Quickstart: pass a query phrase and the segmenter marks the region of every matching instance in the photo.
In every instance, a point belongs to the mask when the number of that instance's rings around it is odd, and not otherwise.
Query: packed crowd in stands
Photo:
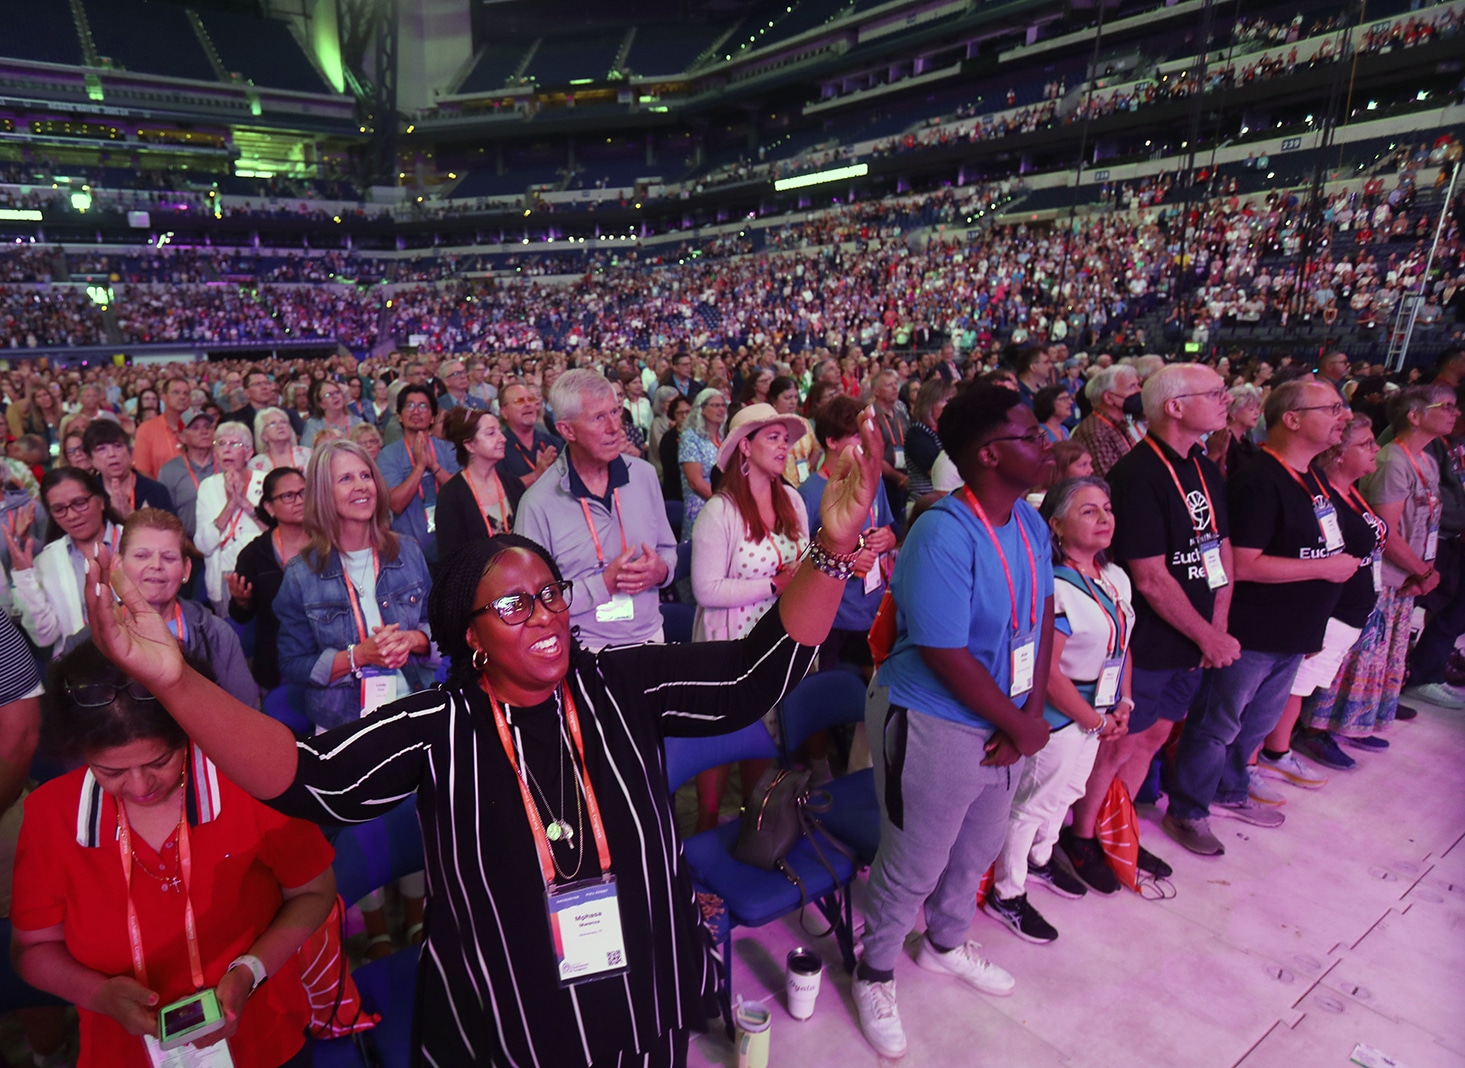
[[[567,671],[577,678],[569,731],[598,747],[628,745],[602,733],[659,688],[674,690],[666,735],[750,726],[807,673],[849,675],[906,738],[903,821],[884,808],[854,852],[870,870],[853,1010],[870,1045],[891,1058],[907,1049],[893,979],[928,883],[942,886],[918,962],[993,994],[1020,982],[966,940],[976,910],[1034,947],[1053,943],[1071,917],[1059,899],[1134,889],[1160,897],[1175,874],[1152,837],[1116,845],[1096,829],[1144,791],[1154,763],[1173,846],[1216,858],[1227,851],[1213,819],[1272,829],[1336,775],[1374,772],[1419,704],[1465,710],[1465,661],[1450,654],[1465,625],[1464,347],[1447,351],[1425,383],[1328,349],[1317,358],[1168,360],[1160,355],[1073,354],[1060,339],[960,347],[944,335],[918,359],[836,329],[837,342],[794,353],[777,337],[707,349],[668,334],[634,352],[616,337],[556,350],[536,321],[499,320],[503,353],[59,368],[21,361],[0,374],[7,435],[0,715],[41,718],[37,666],[54,659],[43,732],[71,731],[70,767],[26,800],[11,909],[19,977],[80,1006],[83,1063],[121,1063],[148,1025],[89,940],[62,934],[101,920],[86,910],[95,881],[68,877],[114,839],[76,831],[84,776],[150,878],[132,881],[163,1002],[207,985],[236,1014],[265,974],[272,1024],[226,1032],[239,1065],[280,1066],[305,1042],[308,1000],[338,1006],[338,972],[306,979],[293,961],[308,931],[331,926],[330,850],[305,820],[368,820],[423,782],[439,783],[429,820],[448,842],[468,796],[517,814],[514,775],[447,776],[455,742],[435,724],[455,709],[510,723],[554,700]],[[443,877],[460,847],[427,854],[429,879],[403,878],[400,931],[375,892],[358,902],[368,958],[420,941],[449,965],[415,1004],[424,1054],[448,1064],[468,1050],[564,1041],[554,969],[534,979],[544,871],[569,872],[600,833],[553,797],[563,778],[607,824],[620,879],[690,887],[681,850],[629,859],[635,821],[670,809],[665,782],[628,778],[595,758],[554,772],[553,731],[520,751],[548,792],[522,795],[549,841],[537,857],[526,836],[466,883]],[[206,958],[195,982],[182,954],[154,957],[158,929],[184,931],[163,848],[205,786],[291,842],[291,860],[204,818],[189,831],[196,881],[232,845],[272,905],[259,913],[196,894],[197,926],[230,950]],[[830,257],[787,283],[801,304],[828,286],[878,322],[880,285],[904,298],[961,284],[899,258],[856,265]],[[702,919],[690,906],[653,921],[640,902],[679,896],[626,893],[622,921],[646,934],[625,982],[654,983],[667,942]],[[502,951],[534,1011],[506,1025],[477,1012],[468,1030],[441,1024],[480,983],[506,983]],[[874,731],[853,749],[831,737],[793,754],[818,782],[892,757]],[[1118,235],[1099,219],[1075,254],[1115,300],[1144,298],[1149,259],[1126,281],[1101,256]],[[939,262],[978,256],[1007,288],[1058,254],[1040,243],[1031,257],[1004,246],[942,248]],[[757,268],[697,280],[732,315],[764,306],[775,280]],[[729,767],[697,775],[695,834],[715,834]],[[257,330],[264,307],[206,302],[189,310],[215,331]],[[60,1008],[22,1021],[36,1055],[65,1057],[67,1027]],[[407,314],[463,352],[469,323],[437,321],[465,292],[439,308],[417,293]],[[445,919],[488,893],[517,920],[491,933]],[[619,1016],[599,1015],[595,1048],[646,1051]],[[619,293],[646,308],[648,332],[683,313],[638,283]],[[122,618],[96,593],[105,555],[129,612]],[[642,1021],[672,1048],[648,1064],[675,1065],[678,1022]],[[735,708],[710,698],[707,680],[740,677]],[[1412,648],[1408,618],[1418,603],[1430,621]],[[900,610],[889,632],[874,624],[885,596]],[[209,681],[185,666],[177,648],[209,665]],[[277,307],[307,329],[304,303]],[[414,752],[412,772],[381,770]]]

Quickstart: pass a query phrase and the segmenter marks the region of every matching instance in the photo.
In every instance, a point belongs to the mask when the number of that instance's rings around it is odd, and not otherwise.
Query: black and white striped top
[[[423,830],[430,899],[426,940],[416,993],[415,1036],[418,1065],[580,1066],[649,1049],[669,1029],[703,1028],[716,1011],[712,940],[703,926],[672,816],[662,744],[664,735],[714,735],[747,726],[769,710],[807,671],[817,649],[793,642],[774,610],[737,642],[609,647],[597,655],[576,649],[568,679],[581,720],[588,774],[601,808],[615,874],[628,963],[626,973],[561,989],[549,934],[541,869],[515,776],[497,734],[488,700],[479,688],[428,690],[387,705],[368,718],[299,743],[298,779],[271,804],[290,815],[326,822],[359,822],[372,819],[415,791]],[[556,703],[533,709],[506,709],[521,755],[551,797],[558,788],[550,761],[538,760],[526,718],[555,716]]]

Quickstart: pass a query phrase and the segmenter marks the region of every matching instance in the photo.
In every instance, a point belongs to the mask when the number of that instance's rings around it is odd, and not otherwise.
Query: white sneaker
[[[907,1041],[896,1003],[895,981],[879,982],[856,979],[852,982],[852,991],[862,1032],[871,1046],[881,1055],[890,1058],[901,1058],[907,1051]]]
[[[1015,979],[1005,970],[981,957],[976,951],[980,944],[971,940],[948,952],[941,952],[934,947],[928,938],[923,936],[916,958],[917,965],[925,969],[955,975],[981,992],[1000,996],[1010,994],[1015,986]]]
[[[1328,782],[1327,777],[1320,775],[1317,770],[1304,763],[1292,749],[1273,761],[1264,753],[1260,754],[1257,765],[1262,775],[1275,780],[1287,782],[1294,786],[1305,789],[1319,789]]]
[[[1265,805],[1279,806],[1286,803],[1284,795],[1270,785],[1257,766],[1248,766],[1248,795],[1252,800]]]
[[[1440,708],[1455,710],[1465,709],[1465,692],[1444,682],[1438,682],[1409,687],[1405,689],[1404,694]]]

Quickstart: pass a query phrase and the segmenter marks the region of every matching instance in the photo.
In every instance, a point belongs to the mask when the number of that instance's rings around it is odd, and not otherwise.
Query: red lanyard
[[[500,530],[504,533],[512,533],[506,508],[506,495],[503,484],[496,470],[490,470],[499,495],[498,508],[500,516]],[[480,496],[476,485],[469,471],[465,468],[463,472],[463,476],[473,495],[480,515],[490,536],[495,533],[489,521],[487,509]]]
[[[1120,604],[1117,587],[1111,590],[1105,580],[1100,576],[1093,580],[1078,567],[1070,558],[1069,563],[1073,571],[1081,578],[1088,593],[1104,614],[1110,634],[1108,647],[1110,658],[1120,655],[1127,647],[1127,627],[1124,613]],[[1112,616],[1100,597],[1101,589],[1114,605],[1114,612]]]
[[[1328,496],[1317,479],[1316,475],[1308,468],[1307,473],[1314,483],[1314,489],[1310,489],[1301,476],[1277,453],[1269,446],[1263,445],[1262,450],[1272,457],[1310,497],[1320,496],[1324,498]]]
[[[187,819],[185,798],[177,833],[177,845],[179,872],[184,900],[184,924],[191,974],[195,990],[203,990],[205,983],[195,917],[190,894],[191,872],[191,844]],[[145,987],[149,986],[139,920],[131,891],[133,862],[132,835],[124,804],[119,798],[117,803],[119,845],[123,872],[127,888],[127,916],[129,940],[136,979]],[[186,793],[187,785],[185,776],[184,789]]]
[[[598,566],[603,569],[606,565],[603,550],[588,503],[585,498],[580,498],[583,514],[595,548]],[[618,488],[612,491],[615,514],[619,529],[622,550],[623,554],[628,550],[619,500]]]
[[[183,455],[185,462],[185,468],[193,483],[196,491],[200,488],[200,481],[193,467],[192,462],[185,452]]]
[[[369,637],[358,593],[352,580],[347,570],[345,554],[341,552],[343,579],[361,642],[367,641]],[[373,575],[379,578],[380,572],[379,558],[376,549],[373,545],[372,552]]]
[[[1171,477],[1183,504],[1189,509],[1188,495],[1181,484],[1175,469],[1159,444],[1148,435],[1144,439],[1165,466]],[[1198,457],[1192,456],[1201,488],[1207,502],[1208,520],[1212,534],[1219,535],[1215,510],[1204,473],[1199,463]]]
[[[532,797],[524,772],[520,769],[508,724],[497,699],[485,678],[480,675],[480,686],[489,698],[499,736],[509,763],[514,769],[526,815],[531,827],[546,886],[554,883],[556,874],[549,843],[538,808]],[[578,783],[584,794],[593,837],[595,841],[602,874],[611,872],[611,857],[597,800],[587,770],[582,774],[581,770],[585,765],[584,745],[576,707],[567,684],[562,682],[560,688],[565,720],[579,754],[579,765],[572,760]]]
[[[1435,520],[1435,511],[1440,498],[1430,490],[1428,482],[1424,475],[1421,467],[1417,460],[1408,447],[1396,439],[1395,443],[1404,454],[1411,464],[1422,487],[1428,496],[1429,508],[1429,514],[1431,525]]]
[[[1376,532],[1377,543],[1376,550],[1381,553],[1386,545],[1389,533],[1386,524],[1379,520],[1364,498],[1358,492],[1355,486],[1349,484],[1345,490],[1343,500],[1354,512],[1367,521],[1369,516],[1373,516],[1375,521],[1369,524]]]
[[[181,645],[187,642],[187,626],[180,604],[175,601],[174,618],[176,636]]]
[[[272,540],[278,562],[283,566],[289,561],[286,560],[282,534],[277,527],[272,533]]]
[[[1014,582],[1005,552],[997,536],[996,531],[970,487],[963,485],[962,492],[964,499],[983,526],[991,539],[1001,562],[1009,590],[1014,634],[1020,632],[1016,591]],[[1029,538],[1019,517],[1014,516],[1028,559],[1031,577],[1030,627],[1036,628],[1038,621],[1038,575],[1035,558]]]

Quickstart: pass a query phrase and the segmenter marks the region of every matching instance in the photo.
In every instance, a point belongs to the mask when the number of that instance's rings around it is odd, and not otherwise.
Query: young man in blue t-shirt
[[[921,515],[908,534],[891,582],[898,610],[896,641],[872,688],[866,720],[881,808],[881,842],[870,875],[862,958],[852,985],[862,1031],[875,1049],[889,1058],[904,1055],[907,1043],[896,1005],[894,967],[922,906],[928,923],[916,961],[923,968],[951,973],[984,993],[1007,994],[1015,983],[1009,974],[981,958],[965,935],[975,915],[978,885],[1001,847],[1023,759],[1041,749],[1049,738],[1043,712],[1053,633],[1053,579],[1048,529],[1024,496],[1052,474],[1050,442],[1016,391],[998,386],[977,386],[951,400],[941,417],[937,431],[965,484]]]

